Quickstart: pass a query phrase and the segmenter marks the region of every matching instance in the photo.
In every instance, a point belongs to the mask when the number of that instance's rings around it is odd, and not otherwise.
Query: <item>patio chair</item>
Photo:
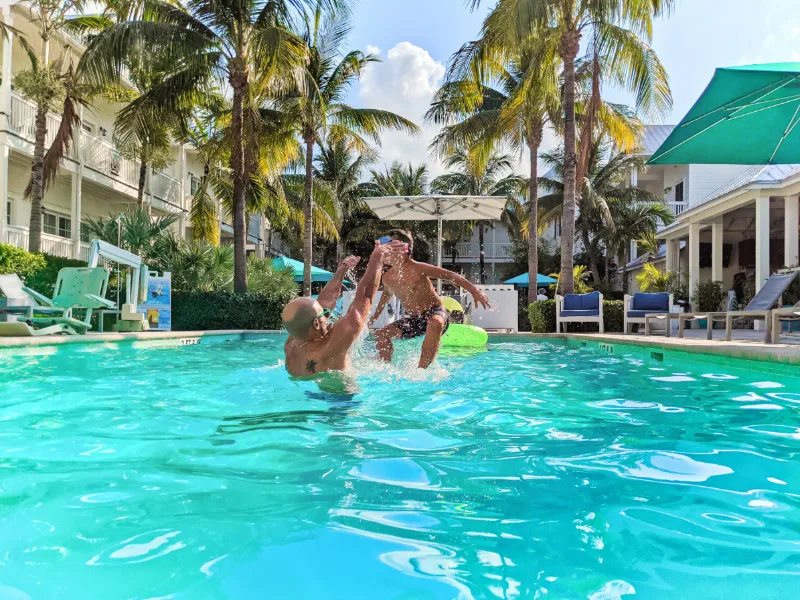
[[[800,302],[798,302],[792,307],[785,307],[772,310],[771,341],[773,343],[779,343],[781,331],[781,322],[787,322],[791,323],[796,322],[800,322]]]
[[[49,307],[63,310],[62,316],[35,317],[29,318],[23,323],[0,323],[0,337],[19,336],[47,335],[55,333],[76,334],[85,334],[91,327],[91,317],[93,309],[102,308],[114,308],[116,304],[104,298],[108,282],[109,274],[104,268],[68,268],[60,269],[54,290],[54,295],[52,299],[26,287],[22,289],[37,301]],[[82,309],[86,311],[83,321],[72,317],[73,309]]]
[[[763,320],[765,324],[765,332],[764,343],[770,343],[772,339],[773,309],[796,276],[797,272],[785,274],[774,274],[764,283],[759,291],[742,311],[713,312],[699,313],[688,313],[680,315],[679,328],[679,337],[683,337],[685,322],[689,320],[707,319],[707,339],[712,340],[713,322],[718,321],[725,321],[726,327],[726,341],[732,341],[733,321],[744,319]]]
[[[0,322],[16,322],[21,318],[33,318],[34,312],[38,314],[46,314],[63,315],[65,309],[41,306],[31,294],[27,292],[22,280],[15,274],[2,274],[0,278]]]
[[[562,324],[573,322],[588,323],[597,323],[599,327],[599,333],[604,333],[603,312],[603,297],[601,293],[597,292],[593,292],[586,294],[567,294],[563,296],[559,295],[556,296],[556,332],[561,334]]]
[[[673,295],[666,292],[660,293],[637,293],[632,296],[626,294],[624,297],[624,334],[630,334],[633,324],[638,324],[647,325],[647,315],[663,315],[666,321],[666,327],[668,332],[670,325],[668,316],[673,313]]]

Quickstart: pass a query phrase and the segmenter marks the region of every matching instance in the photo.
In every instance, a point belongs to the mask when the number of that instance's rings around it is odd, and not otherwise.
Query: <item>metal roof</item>
[[[779,183],[787,179],[800,173],[800,164],[786,164],[784,165],[755,165],[747,169],[735,177],[700,200],[699,205],[710,201],[751,184],[772,184]]]
[[[641,148],[638,154],[645,156],[652,156],[660,146],[665,142],[667,138],[672,132],[676,126],[674,125],[646,125],[644,129],[644,133],[641,144]]]

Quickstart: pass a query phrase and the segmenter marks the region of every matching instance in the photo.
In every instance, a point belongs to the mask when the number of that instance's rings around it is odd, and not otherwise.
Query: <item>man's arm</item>
[[[331,330],[331,346],[335,349],[348,350],[361,333],[366,323],[374,297],[379,288],[383,262],[388,256],[406,252],[407,245],[399,242],[393,242],[387,245],[377,245],[370,258],[367,268],[358,285],[354,299],[346,315],[338,320]]]
[[[356,257],[351,256],[342,261],[331,279],[322,290],[317,299],[319,304],[324,308],[331,310],[335,307],[341,292],[342,285],[345,277],[348,270],[354,267],[360,259]]]
[[[478,289],[474,284],[462,276],[456,273],[443,268],[423,263],[417,263],[420,267],[423,274],[432,279],[439,279],[451,282],[457,286],[463,288],[472,295],[475,301],[476,305],[481,305],[485,308],[489,308],[489,301],[485,294]]]

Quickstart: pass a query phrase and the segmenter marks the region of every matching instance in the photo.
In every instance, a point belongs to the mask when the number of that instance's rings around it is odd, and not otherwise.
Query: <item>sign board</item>
[[[139,304],[138,311],[144,313],[147,322],[148,320],[150,330],[165,331],[171,331],[171,273],[165,272],[161,277],[154,272],[150,274],[148,281],[147,298],[144,303]]]

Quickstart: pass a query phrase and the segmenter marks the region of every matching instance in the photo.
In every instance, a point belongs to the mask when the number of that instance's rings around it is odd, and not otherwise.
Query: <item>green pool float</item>
[[[443,347],[482,348],[488,343],[488,335],[486,331],[479,327],[471,325],[452,323],[451,324],[442,338],[441,345]],[[462,306],[453,298],[446,297],[442,299],[443,306],[450,312],[457,311],[463,312]]]

